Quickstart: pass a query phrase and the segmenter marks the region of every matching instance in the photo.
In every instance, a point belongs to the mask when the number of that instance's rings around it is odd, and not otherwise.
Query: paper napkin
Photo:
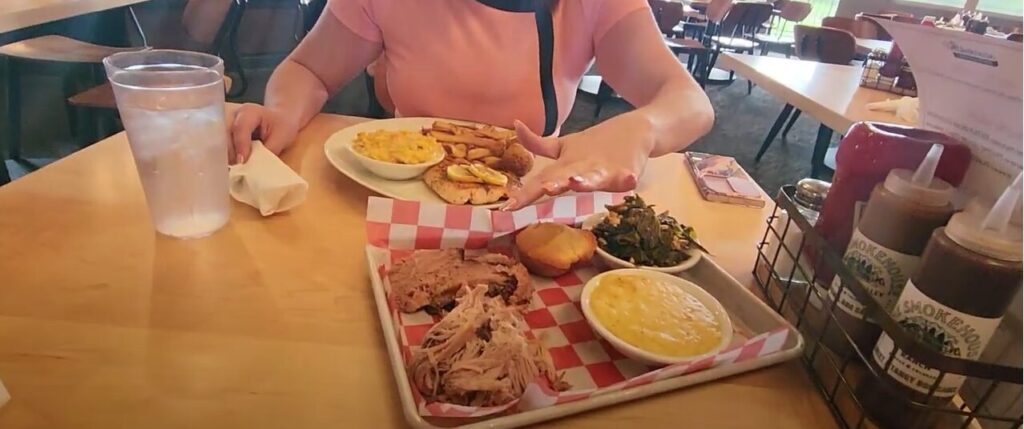
[[[877,111],[892,112],[899,118],[911,124],[919,124],[919,102],[917,98],[913,97],[901,97],[903,98],[870,103],[866,104],[867,110]]]
[[[247,162],[243,164],[231,166],[229,174],[230,193],[234,199],[258,209],[263,216],[267,216],[294,208],[304,201],[308,188],[308,183],[258,141],[253,141],[251,154]]]

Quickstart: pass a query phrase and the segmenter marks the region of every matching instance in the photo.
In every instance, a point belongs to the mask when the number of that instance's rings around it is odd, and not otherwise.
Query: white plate
[[[437,120],[468,124],[469,122],[435,118],[395,118],[364,122],[340,130],[328,138],[324,148],[327,159],[339,171],[361,185],[384,196],[397,199],[430,203],[447,204],[422,182],[420,178],[402,181],[389,180],[377,176],[363,167],[347,147],[352,145],[358,132],[378,130],[405,131],[419,131],[423,128],[431,126]],[[536,172],[553,162],[549,158],[536,157],[533,169],[523,178],[524,182]],[[500,207],[500,202],[479,207]]]

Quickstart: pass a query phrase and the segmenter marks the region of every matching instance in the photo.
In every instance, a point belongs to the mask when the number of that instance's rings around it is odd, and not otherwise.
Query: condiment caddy
[[[1020,251],[1018,239],[1015,253],[1002,237],[1014,237],[1014,231],[1003,230],[1019,195],[1019,177],[1002,201],[983,213],[967,211],[955,215],[949,226],[934,231],[915,273],[892,305],[893,315],[884,308],[888,304],[873,297],[860,276],[846,264],[840,252],[800,212],[794,186],[783,187],[776,199],[776,207],[758,251],[754,274],[770,305],[794,324],[809,341],[801,358],[841,427],[923,428],[940,427],[1021,427],[1022,417],[1019,407],[994,412],[987,406],[992,397],[1020,395],[1023,372],[1021,366],[1009,366],[976,360],[988,338],[957,339],[973,349],[953,358],[948,347],[936,347],[935,340],[944,338],[944,323],[921,313],[915,320],[914,310],[928,307],[962,321],[955,324],[978,324],[971,332],[988,333],[1012,322],[1000,319],[1020,282]],[[934,270],[956,265],[966,273],[983,265],[1005,274],[997,278],[1005,280],[991,290],[979,286],[975,296],[999,294],[996,298],[985,302],[950,296],[949,289],[969,283],[970,279],[937,279]],[[834,273],[840,290],[829,291],[820,287],[797,288],[775,265],[780,253],[798,255],[813,252],[816,256],[813,267],[796,267],[815,283],[829,283],[820,277]],[[866,344],[863,331],[850,329],[849,314],[840,308],[843,292],[857,300],[863,310],[880,329],[881,337],[876,343],[858,348],[855,344]],[[800,233],[795,246],[788,234]],[[836,347],[835,340],[843,341],[846,347]],[[935,326],[921,330],[921,323]],[[964,384],[974,388],[956,390]]]

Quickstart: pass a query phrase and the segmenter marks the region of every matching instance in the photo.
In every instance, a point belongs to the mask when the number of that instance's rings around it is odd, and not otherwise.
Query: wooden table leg
[[[819,126],[815,144],[812,156],[812,165],[811,178],[820,179],[822,175],[830,170],[824,163],[824,160],[834,131],[823,124]]]

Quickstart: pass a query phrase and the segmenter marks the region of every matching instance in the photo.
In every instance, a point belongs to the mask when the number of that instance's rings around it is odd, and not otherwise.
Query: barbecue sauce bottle
[[[1011,217],[1019,214],[1015,210],[1021,192],[1019,175],[990,211],[965,211],[954,215],[947,226],[934,232],[924,252],[921,263],[905,287],[892,311],[894,319],[907,331],[914,334],[922,342],[949,356],[972,360],[979,358],[1022,284],[1022,251],[1021,228],[1010,224]],[[858,386],[857,396],[870,416],[884,427],[901,428],[933,426],[937,414],[909,406],[908,399],[933,405],[948,405],[966,378],[961,375],[946,373],[929,399],[928,393],[938,378],[939,370],[924,365],[902,351],[894,351],[894,341],[883,333],[868,360],[879,376],[867,379]]]
[[[935,229],[946,224],[955,210],[951,204],[954,188],[948,183],[933,176],[944,148],[942,144],[934,144],[916,171],[897,169],[891,171],[884,182],[874,188],[860,218],[843,258],[844,263],[879,302],[885,311],[890,311],[912,272],[916,269],[929,238]],[[829,291],[829,301],[839,298],[834,313],[839,324],[865,356],[869,354],[882,331],[866,312],[866,308],[850,289],[850,284],[841,289],[842,281],[836,276]],[[836,353],[845,356],[852,352],[849,341],[835,325],[830,325],[823,337],[826,345]]]

